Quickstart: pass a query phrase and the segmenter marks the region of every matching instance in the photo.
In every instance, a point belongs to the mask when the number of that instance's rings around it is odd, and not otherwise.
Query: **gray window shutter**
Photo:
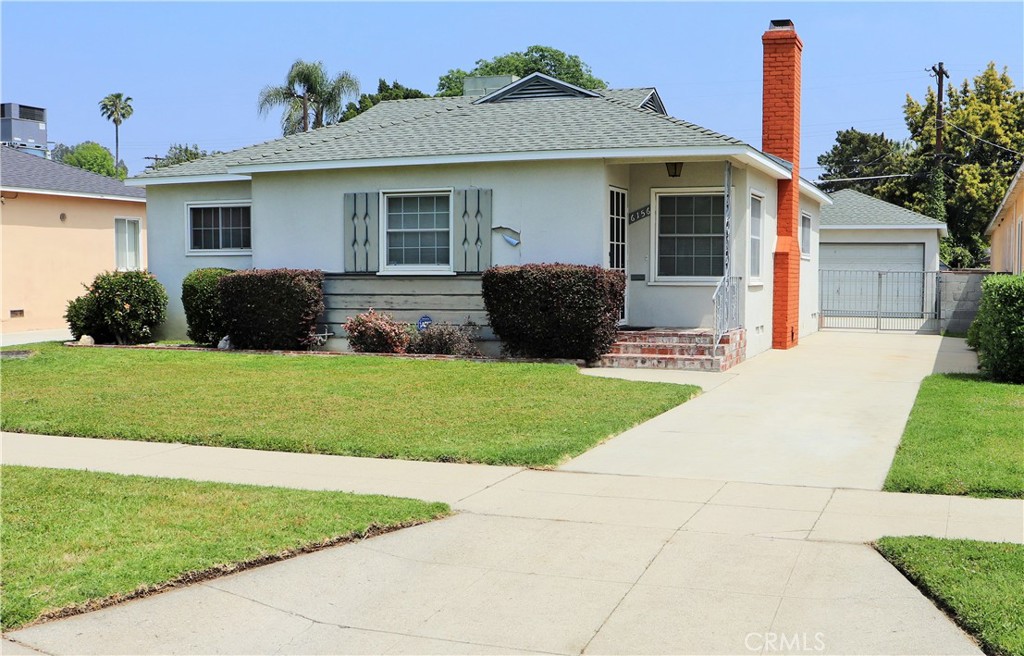
[[[453,267],[456,272],[480,272],[489,268],[491,261],[492,189],[464,189],[454,191],[453,222],[454,238]]]
[[[379,204],[377,192],[344,193],[344,214],[343,237],[345,247],[344,264],[346,272],[375,272],[379,270]]]

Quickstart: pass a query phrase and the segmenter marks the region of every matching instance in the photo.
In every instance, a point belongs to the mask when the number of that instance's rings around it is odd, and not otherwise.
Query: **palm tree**
[[[286,135],[318,128],[338,122],[342,116],[345,98],[357,95],[359,91],[358,82],[350,72],[343,71],[332,79],[328,75],[322,62],[305,62],[299,58],[290,68],[283,86],[267,86],[259,93],[258,110],[260,116],[265,116],[271,109],[283,106],[285,111],[282,117],[282,131]]]
[[[133,112],[133,108],[131,104],[133,99],[121,93],[112,93],[99,102],[101,113],[106,120],[111,120],[115,126],[115,168],[120,167],[119,148],[119,128],[122,122],[131,116]]]

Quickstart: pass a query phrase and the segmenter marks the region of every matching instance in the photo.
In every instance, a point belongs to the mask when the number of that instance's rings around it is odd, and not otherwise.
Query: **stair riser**
[[[709,356],[724,357],[739,351],[734,345],[723,345],[716,347],[709,345],[677,344],[671,343],[626,343],[618,342],[612,345],[611,354],[659,356],[671,355],[678,356]]]

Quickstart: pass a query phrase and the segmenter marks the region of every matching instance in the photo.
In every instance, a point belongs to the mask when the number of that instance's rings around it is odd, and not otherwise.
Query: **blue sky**
[[[330,72],[351,71],[370,92],[382,77],[433,93],[439,75],[454,67],[470,69],[475,61],[541,43],[581,56],[611,87],[657,86],[671,114],[760,146],[761,35],[772,18],[792,18],[804,42],[802,159],[805,177],[816,177],[815,158],[831,146],[836,130],[852,127],[903,138],[902,104],[908,92],[920,99],[932,80],[924,70],[941,59],[957,84],[981,71],[989,60],[1007,68],[1018,87],[1024,86],[1024,3],[588,3],[154,3],[37,3],[4,1],[0,7],[2,26],[2,101],[47,107],[50,140],[71,144],[94,139],[114,150],[113,126],[99,115],[97,102],[108,93],[120,91],[134,98],[135,114],[121,127],[121,154],[133,174],[143,170],[146,155],[164,154],[172,142],[195,142],[205,149],[229,150],[280,136],[278,115],[258,118],[255,99],[264,84],[280,84],[294,59],[322,60]]]

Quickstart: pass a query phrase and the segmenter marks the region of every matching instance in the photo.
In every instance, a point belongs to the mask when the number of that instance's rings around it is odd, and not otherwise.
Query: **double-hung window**
[[[750,217],[749,276],[752,281],[760,280],[761,274],[762,244],[763,220],[763,201],[762,197],[755,195],[750,196]]]
[[[722,193],[700,194],[679,194],[665,193],[656,195],[657,209],[657,265],[656,273],[658,279],[672,279],[721,277],[724,272],[725,223],[724,214],[724,197]]]
[[[452,195],[450,191],[384,192],[383,250],[385,269],[396,271],[409,270],[452,271],[451,245],[452,225]]]
[[[810,258],[811,250],[812,218],[807,214],[801,214],[801,222],[800,239],[801,255],[806,258]]]
[[[141,266],[140,245],[140,226],[141,222],[139,219],[115,218],[115,262],[117,270],[122,271],[139,270]]]
[[[251,251],[251,209],[249,205],[225,205],[193,205],[189,207],[189,240],[190,250],[195,252],[214,251]]]

